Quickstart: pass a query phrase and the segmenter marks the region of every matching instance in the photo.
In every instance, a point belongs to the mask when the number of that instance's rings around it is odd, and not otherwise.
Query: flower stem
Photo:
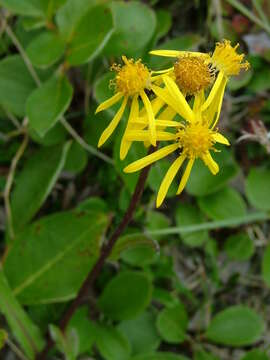
[[[85,280],[80,289],[76,297],[73,301],[70,306],[64,314],[59,324],[59,328],[63,331],[65,330],[72,316],[76,310],[80,305],[83,299],[89,291],[93,285],[99,274],[106,260],[110,255],[116,242],[120,236],[126,228],[132,219],[137,206],[141,198],[146,180],[150,169],[150,166],[144,168],[140,174],[137,183],[128,208],[125,213],[121,221],[110,237],[108,241],[104,243],[101,249],[99,258]],[[54,344],[53,340],[48,336],[47,345],[41,353],[37,357],[38,360],[45,360],[49,350],[51,349]],[[153,146],[149,150],[148,154],[152,153],[154,150]]]

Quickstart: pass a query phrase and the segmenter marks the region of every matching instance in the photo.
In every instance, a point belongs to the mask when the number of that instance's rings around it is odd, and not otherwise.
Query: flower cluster
[[[243,59],[245,55],[237,53],[238,45],[232,47],[230,41],[224,39],[223,43],[217,43],[213,54],[186,51],[160,50],[150,51],[151,55],[171,57],[175,60],[173,66],[167,69],[159,71],[152,71],[143,64],[141,60],[135,61],[122,56],[123,65],[113,65],[112,69],[116,74],[111,84],[115,89],[115,95],[98,106],[96,113],[105,110],[121,100],[121,105],[109,125],[103,132],[98,143],[99,148],[111,136],[123,116],[125,109],[129,107],[129,114],[127,123],[120,147],[120,159],[125,158],[133,142],[143,142],[145,146],[157,146],[157,142],[167,142],[164,146],[127,166],[124,170],[127,173],[135,172],[157,161],[174,152],[176,156],[162,182],[158,194],[156,203],[157,207],[161,205],[173,180],[184,163],[186,163],[179,185],[177,195],[182,192],[190,175],[194,161],[199,157],[214,175],[218,173],[219,167],[211,155],[211,151],[217,151],[214,144],[219,143],[229,146],[229,142],[216,128],[219,118],[226,84],[231,76],[239,74],[241,69],[247,70],[250,64]]]

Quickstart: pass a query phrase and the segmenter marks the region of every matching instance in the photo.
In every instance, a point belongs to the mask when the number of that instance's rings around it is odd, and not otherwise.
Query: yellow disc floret
[[[122,93],[126,96],[133,96],[139,93],[145,89],[149,88],[151,82],[150,78],[151,74],[147,67],[141,63],[141,60],[137,60],[136,62],[132,59],[128,59],[124,56],[122,57],[124,64],[123,66],[119,65],[113,65],[111,69],[117,72],[116,78],[110,83],[116,87],[117,91]]]
[[[186,127],[178,131],[178,137],[179,145],[183,152],[188,158],[192,158],[203,157],[208,151],[212,149],[215,142],[213,135],[216,133],[208,127],[208,125],[198,121],[187,125]]]
[[[186,94],[193,95],[197,93],[201,90],[208,88],[214,80],[214,75],[207,64],[204,58],[192,56],[182,56],[184,57],[179,57],[178,61],[174,65],[174,70],[175,80],[179,88],[182,92]]]
[[[236,51],[239,46],[239,43],[234,47],[231,46],[231,42],[228,40],[224,40],[220,43],[217,43],[213,54],[210,62],[218,71],[222,71],[226,76],[238,75],[241,69],[248,70],[250,66],[247,60],[243,62],[245,54],[238,54]]]

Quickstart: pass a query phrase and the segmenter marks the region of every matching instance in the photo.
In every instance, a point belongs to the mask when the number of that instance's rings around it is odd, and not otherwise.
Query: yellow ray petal
[[[186,167],[183,175],[180,182],[177,192],[178,195],[182,192],[185,187],[191,172],[195,159],[193,158],[191,158],[188,162],[187,166]]]
[[[222,85],[221,84],[220,90],[218,94],[216,99],[215,99],[217,102],[217,110],[216,117],[214,117],[213,122],[213,124],[212,122],[208,125],[212,124],[211,126],[211,128],[214,128],[216,125],[219,119],[222,106],[225,89],[228,80],[226,79],[228,78],[224,78]]]
[[[180,51],[174,50],[153,50],[149,52],[149,54],[158,56],[171,57],[179,57],[180,53]]]
[[[155,120],[153,112],[150,101],[144,91],[140,91],[140,96],[146,109],[147,114],[149,123],[149,139],[152,145],[155,146],[156,146],[156,131]]]
[[[142,158],[132,163],[125,168],[124,167],[124,172],[129,173],[137,171],[145,167],[162,158],[163,158],[177,149],[178,149],[179,145],[177,144],[171,144],[173,145],[168,145],[158,150],[153,153]]]
[[[101,147],[111,135],[117,126],[120,121],[125,109],[127,103],[128,97],[124,97],[124,99],[119,109],[107,128],[105,129],[100,137],[98,144],[98,147]]]
[[[128,141],[149,141],[149,131],[147,130],[128,130],[125,136]],[[156,139],[159,141],[164,141],[175,140],[177,136],[177,135],[172,133],[161,131],[160,131],[156,133]]]
[[[207,154],[203,156],[203,160],[205,164],[206,164],[213,175],[216,175],[219,171],[219,167],[217,163],[215,162],[210,153],[209,151]]]
[[[195,117],[193,112],[190,107],[185,98],[173,80],[167,76],[164,76],[163,78],[168,91],[172,97],[174,97],[177,102],[177,110],[180,115],[186,120],[190,122],[194,121]]]
[[[198,94],[195,94],[195,97],[193,106],[193,110],[196,114],[200,109],[205,100],[204,91],[205,90],[201,90]]]
[[[137,95],[133,97],[127,126],[124,134],[121,141],[120,150],[120,159],[123,160],[126,156],[129,150],[132,143],[126,139],[126,132],[133,128],[132,125],[134,121],[138,116],[139,110],[138,96]]]
[[[161,98],[164,102],[174,109],[175,112],[178,112],[179,108],[179,104],[177,104],[177,102],[174,97],[170,96],[170,95],[166,89],[158,87],[159,86],[152,85],[152,87],[151,87],[157,97]]]
[[[123,96],[123,94],[119,92],[118,92],[110,98],[100,104],[97,108],[95,113],[97,113],[106,109],[110,107],[120,100]]]
[[[157,97],[155,99],[151,100],[151,104],[154,115],[155,117],[156,115],[164,105],[165,103],[161,98]],[[148,124],[148,120],[146,110],[144,106],[140,111],[139,113],[139,117],[142,118],[142,117],[146,119],[145,120]]]
[[[215,133],[213,136],[214,140],[219,143],[229,146],[230,144],[227,138],[225,137],[220,133]]]
[[[174,70],[174,67],[170,67],[170,68],[162,70],[154,71],[152,71],[152,74],[163,74]],[[151,78],[152,80],[152,77]]]
[[[156,127],[157,126],[163,126],[164,128],[167,127],[180,127],[182,123],[175,121],[160,119],[158,120],[155,120]],[[133,123],[138,124],[143,124],[147,125],[148,123],[146,118],[142,117],[139,117],[133,121],[135,122]]]
[[[216,79],[212,88],[206,100],[202,106],[202,111],[206,110],[210,105],[216,95],[217,92],[222,84],[222,82],[224,75],[222,72],[219,72],[217,79]]]
[[[190,56],[196,57],[200,57],[205,58],[205,59],[210,58],[209,54],[197,52],[187,51],[168,50],[153,50],[149,52],[149,54],[158,56],[171,57]]]
[[[174,161],[168,170],[162,182],[158,192],[156,203],[156,207],[158,207],[162,204],[164,199],[166,196],[169,188],[171,184],[182,164],[185,159],[185,155],[181,155]]]
[[[172,107],[168,106],[165,107],[165,108],[158,117],[158,119],[162,119],[171,120],[175,117],[176,113],[176,112]]]

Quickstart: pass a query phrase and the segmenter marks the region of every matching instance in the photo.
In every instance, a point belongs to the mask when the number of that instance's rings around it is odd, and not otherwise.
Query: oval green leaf
[[[118,1],[114,1],[111,5],[115,26],[115,32],[108,43],[105,49],[106,55],[120,56],[123,55],[132,55],[137,51],[145,46],[151,39],[154,33],[156,25],[156,21],[155,14],[149,7],[142,3],[133,1],[128,2]]]
[[[242,261],[247,260],[253,255],[255,248],[254,249],[254,244],[251,238],[245,233],[240,233],[238,234],[232,235],[227,238],[225,243],[225,247],[224,248],[227,255],[230,259],[235,260]]]
[[[246,194],[250,203],[257,209],[266,210],[270,210],[270,189],[269,185],[270,181],[270,170],[263,168],[252,168],[247,178],[246,183]]]
[[[37,67],[46,68],[52,65],[59,60],[64,53],[65,49],[65,43],[59,35],[55,33],[47,32],[43,32],[35,38],[28,46],[26,51],[32,63]]]
[[[219,220],[230,219],[236,217],[243,217],[246,213],[246,204],[241,196],[236,190],[232,188],[227,187],[217,192],[200,198],[199,197],[198,202],[200,209],[208,215],[210,219],[215,220]]]
[[[127,271],[119,274],[110,281],[103,290],[98,303],[99,307],[106,315],[115,320],[123,320],[132,318],[144,311],[151,301],[152,285],[149,279],[145,274],[137,272]]]
[[[59,175],[63,169],[70,146],[70,142],[63,145],[47,148],[43,148],[30,157],[16,180],[16,185],[11,196],[11,208],[13,219],[13,225],[15,230],[19,229],[28,222],[29,222],[40,208],[50,193],[57,180]]]
[[[29,119],[29,124],[40,136],[44,136],[56,123],[68,108],[71,101],[72,100],[73,90],[67,78],[64,76],[56,77],[54,76],[32,93],[28,99],[26,105],[26,112]]]
[[[183,304],[180,303],[172,307],[163,309],[159,314],[157,320],[157,327],[159,332],[161,336],[166,342],[171,343],[182,343],[185,339],[186,331],[188,323],[188,318],[186,310]]]
[[[67,51],[67,61],[74,66],[88,62],[98,55],[103,49],[114,31],[111,12],[106,6],[101,5],[93,7],[83,16],[75,27],[74,32]]]
[[[263,321],[261,317],[252,309],[246,306],[236,305],[227,308],[216,315],[211,321],[206,333],[207,338],[212,341],[216,343],[231,346],[243,346],[250,345],[254,343],[260,339],[264,330],[265,326]]]
[[[99,246],[100,240],[107,225],[107,217],[102,213],[95,212],[72,211],[70,212],[55,213],[43,218],[29,226],[14,239],[14,244],[9,252],[4,265],[5,272],[13,292],[23,304],[41,304],[66,301],[75,297],[82,283],[94,264],[99,254]]]

